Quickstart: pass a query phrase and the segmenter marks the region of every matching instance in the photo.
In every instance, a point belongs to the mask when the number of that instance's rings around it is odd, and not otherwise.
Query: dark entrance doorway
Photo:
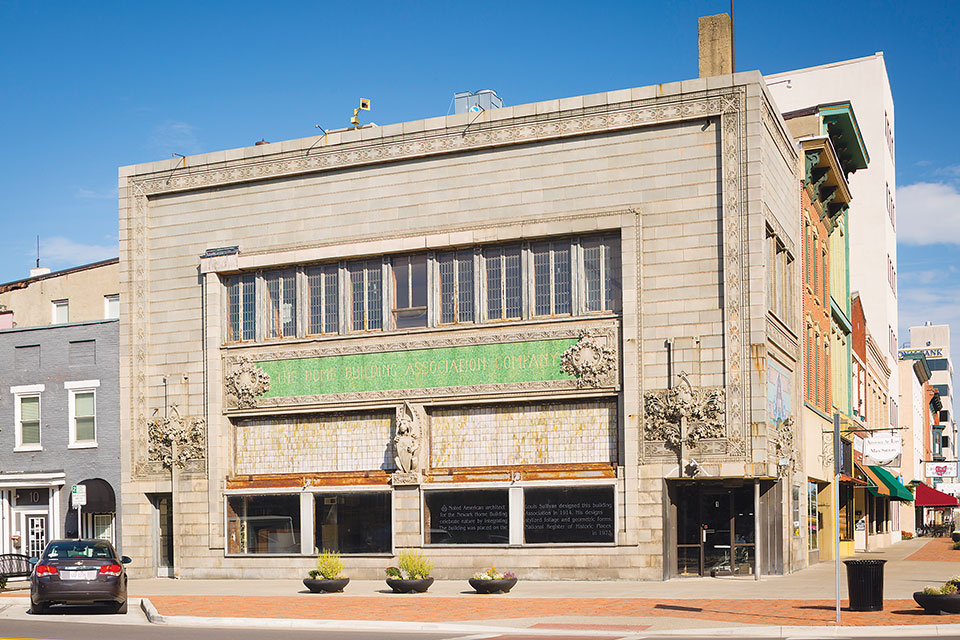
[[[172,493],[162,493],[148,496],[154,508],[154,550],[156,577],[174,577],[173,523],[173,514]]]
[[[726,486],[721,482],[692,482],[671,484],[671,500],[676,507],[677,534],[676,538],[677,576],[752,575],[755,571],[756,552],[754,491],[752,483],[743,483],[739,486]]]

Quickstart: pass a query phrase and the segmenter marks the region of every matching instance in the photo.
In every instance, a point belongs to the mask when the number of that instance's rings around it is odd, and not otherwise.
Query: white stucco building
[[[851,204],[849,220],[849,290],[860,292],[868,329],[882,348],[891,372],[888,397],[897,398],[899,388],[897,358],[898,338],[896,220],[896,184],[894,103],[882,51],[871,56],[765,76],[769,88],[783,114],[814,105],[850,101],[856,113],[863,140],[869,154],[869,166],[849,176],[850,189],[856,196]],[[896,405],[892,403],[889,410],[890,425],[896,426],[899,414]]]

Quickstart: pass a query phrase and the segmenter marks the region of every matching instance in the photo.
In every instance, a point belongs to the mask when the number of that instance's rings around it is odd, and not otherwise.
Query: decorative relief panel
[[[171,407],[169,417],[157,417],[148,421],[147,426],[149,440],[148,457],[149,462],[159,463],[162,468],[167,469],[174,467],[183,470],[189,460],[201,460],[205,457],[206,443],[206,430],[205,419],[198,417],[182,417],[175,403]]]
[[[604,462],[616,463],[617,441],[616,400],[598,400],[585,402],[543,403],[434,409],[430,413],[431,442],[430,463],[432,467],[457,467]]]
[[[683,447],[697,447],[700,442],[709,439],[723,438],[726,434],[725,407],[725,393],[722,387],[693,388],[685,373],[680,373],[677,384],[673,388],[650,391],[644,394],[644,438],[650,441],[663,441],[667,448],[679,454]]]

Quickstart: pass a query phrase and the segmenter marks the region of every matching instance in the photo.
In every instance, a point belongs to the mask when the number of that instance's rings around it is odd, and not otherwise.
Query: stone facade
[[[163,161],[119,170],[123,312],[121,361],[125,530],[128,554],[152,559],[130,571],[145,576],[158,569],[152,530],[157,496],[170,495],[173,505],[173,573],[184,577],[276,575],[277,567],[306,571],[314,546],[339,526],[339,544],[368,550],[347,555],[350,575],[374,578],[404,548],[425,547],[443,577],[462,577],[491,562],[533,577],[661,579],[677,572],[666,498],[695,456],[706,477],[764,484],[762,519],[784,520],[775,447],[768,432],[767,353],[773,349],[796,372],[798,318],[770,319],[765,272],[765,231],[775,227],[790,247],[798,245],[797,154],[758,73],[752,72],[438,118],[191,157],[181,166]],[[710,430],[685,432],[690,414],[678,423],[691,448],[678,451],[644,435],[644,397],[675,386],[681,373],[695,398],[709,397],[719,421]],[[149,454],[149,421],[165,404],[208,426],[203,447],[177,467]],[[568,527],[542,544],[523,509],[565,500],[574,512],[589,501],[595,495],[613,529]],[[474,543],[460,544],[456,527],[439,527],[441,506],[507,510],[510,526],[469,529]],[[366,542],[345,531],[349,504],[376,505],[386,494],[390,513],[366,528]],[[417,256],[428,262],[426,306],[399,304]],[[508,263],[516,267],[524,292],[514,314],[491,291],[504,285]],[[243,553],[230,552],[227,530],[244,536]],[[258,496],[294,506],[279,517]],[[387,552],[369,540],[389,525]],[[775,554],[759,564],[782,572]],[[333,321],[312,328],[333,307]],[[771,546],[784,549],[780,531]]]

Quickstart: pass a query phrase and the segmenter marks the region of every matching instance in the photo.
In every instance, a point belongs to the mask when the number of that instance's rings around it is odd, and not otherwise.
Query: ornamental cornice
[[[266,157],[245,158],[192,167],[158,170],[147,175],[132,175],[129,179],[147,196],[268,179],[280,178],[338,169],[502,146],[607,132],[713,116],[742,110],[743,86],[738,85],[719,89],[628,101],[511,118],[415,133],[408,133],[283,152]]]

